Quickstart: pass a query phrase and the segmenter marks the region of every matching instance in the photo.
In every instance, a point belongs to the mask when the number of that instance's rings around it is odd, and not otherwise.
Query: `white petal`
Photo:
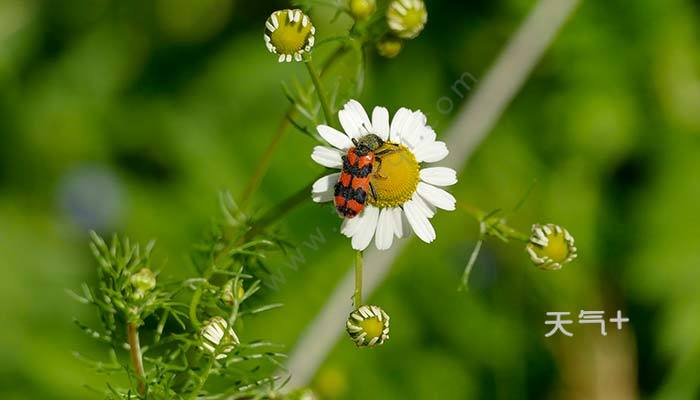
[[[366,134],[371,131],[372,127],[366,112],[360,103],[354,100],[350,100],[345,105],[343,109],[339,111],[339,119],[342,126],[347,135],[351,138],[358,138]]]
[[[437,237],[434,229],[427,217],[424,216],[421,211],[418,210],[416,204],[413,200],[410,200],[404,204],[404,209],[407,219],[413,230],[420,239],[427,243],[432,242]]]
[[[394,225],[394,219],[393,214],[390,208],[385,208],[380,211],[376,232],[375,243],[378,250],[386,250],[390,248],[392,244],[395,230]]]
[[[451,194],[444,190],[423,182],[420,182],[417,187],[418,194],[428,202],[437,207],[446,210],[451,211],[455,210],[456,199]]]
[[[420,141],[420,135],[425,128],[427,119],[421,111],[416,111],[410,115],[400,133],[402,142],[410,148],[413,149]]]
[[[433,218],[436,212],[436,208],[430,203],[428,203],[417,193],[419,192],[414,192],[412,197],[412,201],[416,204],[416,209],[420,211],[427,219]]]
[[[354,250],[365,250],[371,241],[376,229],[379,215],[379,209],[369,205],[364,208],[362,215],[355,218],[360,218],[358,231],[352,238],[351,243]]]
[[[342,166],[342,153],[335,149],[329,147],[321,146],[315,146],[311,157],[314,161],[323,166],[331,168],[336,168],[340,169]]]
[[[444,167],[433,167],[429,168],[425,168],[420,170],[420,178],[425,182],[429,183],[433,185],[442,186],[448,186],[452,185],[457,184],[456,171],[450,168]]]
[[[338,180],[341,173],[335,173],[323,177],[319,179],[313,184],[312,189],[312,198],[314,202],[325,202],[333,200],[334,196],[334,187]]]
[[[389,117],[388,110],[383,107],[375,107],[372,114],[372,127],[375,134],[376,134],[385,141],[389,140]]]
[[[412,115],[412,111],[408,109],[404,108],[400,108],[395,114],[391,123],[390,132],[390,136],[389,140],[395,143],[401,143],[401,133],[404,126],[409,117]]]
[[[360,227],[361,216],[364,214],[364,209],[360,214],[353,218],[345,218],[341,226],[341,233],[347,237],[351,238],[357,233]]]
[[[331,127],[324,125],[317,126],[317,130],[321,137],[327,142],[331,145],[341,150],[346,150],[353,146],[353,144],[349,137],[345,134]]]
[[[436,138],[436,133],[431,126],[426,125],[421,131],[417,140],[416,147],[434,142],[435,142]]]
[[[439,161],[445,158],[449,153],[445,143],[440,141],[436,141],[431,143],[419,146],[413,150],[415,156],[418,162],[426,162],[430,163]]]
[[[405,217],[404,213],[400,207],[387,209],[391,212],[394,224],[395,235],[399,238],[405,237],[409,232],[407,232],[406,225]]]

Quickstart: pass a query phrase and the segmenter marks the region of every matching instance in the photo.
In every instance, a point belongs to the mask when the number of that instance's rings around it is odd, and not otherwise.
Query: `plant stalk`
[[[214,355],[211,355],[203,374],[199,377],[199,381],[196,387],[191,393],[190,399],[197,399],[200,391],[202,390],[211,372],[214,363],[215,357]]]
[[[355,289],[353,298],[354,304],[355,309],[359,308],[362,304],[362,293],[363,271],[363,255],[362,251],[357,250],[355,257]]]
[[[250,179],[243,192],[241,199],[241,208],[244,209],[246,208],[253,195],[260,185],[268,169],[274,154],[278,148],[290,124],[289,119],[294,114],[294,106],[290,105],[278,127],[272,139],[269,143],[262,156],[259,160]],[[349,50],[346,46],[340,46],[326,59],[321,68],[320,75],[322,77],[332,65]]]
[[[133,322],[127,324],[127,333],[130,350],[131,359],[135,373],[138,379],[138,392],[140,396],[144,396],[146,391],[145,378],[145,373],[143,365],[142,355],[140,345],[138,330],[138,326]]]
[[[323,111],[326,122],[329,125],[334,125],[333,113],[332,113],[329,102],[324,89],[323,88],[319,73],[318,72],[313,64],[312,60],[308,58],[305,63],[318,97]]]

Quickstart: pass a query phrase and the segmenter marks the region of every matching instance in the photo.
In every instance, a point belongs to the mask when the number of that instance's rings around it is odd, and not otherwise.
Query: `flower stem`
[[[286,132],[289,125],[289,119],[294,109],[290,107],[290,109],[286,112],[284,117],[280,123],[272,139],[259,160],[251,177],[243,192],[241,200],[241,208],[245,209],[253,194],[259,186],[272,160],[274,154]]]
[[[473,267],[477,259],[481,249],[484,240],[484,236],[483,223],[482,224],[482,230],[480,234],[479,239],[476,244],[471,254],[462,276],[458,291],[464,291],[468,290],[468,281]]]
[[[362,304],[362,293],[363,271],[363,255],[362,251],[357,250],[355,258],[355,289],[353,298],[354,304],[355,309],[359,308]]]
[[[248,233],[247,237],[252,237],[261,230],[278,220],[304,201],[310,199],[311,190],[314,182],[325,174],[315,178],[301,189],[288,197],[258,219]]]
[[[204,370],[203,374],[199,377],[197,386],[195,388],[191,393],[190,399],[197,399],[200,391],[202,390],[211,372],[214,362],[215,358],[212,354]]]
[[[245,209],[253,195],[258,188],[268,169],[273,156],[286,132],[290,124],[289,118],[294,114],[294,105],[290,105],[279,124],[275,134],[265,150],[258,162],[251,177],[244,190],[241,199],[241,208]],[[326,59],[321,68],[320,75],[322,77],[332,65],[336,63],[348,50],[348,46],[340,46]]]
[[[138,331],[138,326],[133,322],[127,324],[127,334],[132,364],[133,364],[135,373],[138,379],[138,392],[140,396],[144,396],[146,391],[145,378],[145,374],[143,364]]]
[[[323,88],[320,76],[317,71],[313,64],[311,58],[304,61],[314,86],[323,110],[324,116],[327,124],[334,125],[333,115],[331,111],[330,104]]]

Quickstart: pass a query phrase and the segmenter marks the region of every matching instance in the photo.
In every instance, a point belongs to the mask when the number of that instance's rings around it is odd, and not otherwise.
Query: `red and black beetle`
[[[375,161],[381,166],[381,156],[393,152],[394,148],[383,149],[377,152],[383,145],[399,146],[392,143],[387,143],[375,134],[367,134],[358,139],[351,139],[356,146],[349,149],[346,155],[342,156],[343,165],[340,177],[334,188],[334,200],[336,209],[340,216],[347,218],[353,218],[361,212],[365,205],[368,193],[376,199],[376,193],[370,181]]]

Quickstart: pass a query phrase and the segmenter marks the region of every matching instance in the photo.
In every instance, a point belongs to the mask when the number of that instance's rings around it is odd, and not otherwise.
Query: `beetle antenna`
[[[366,134],[370,134],[371,133],[369,129],[365,123],[364,122],[361,124],[364,129],[366,133]]]

